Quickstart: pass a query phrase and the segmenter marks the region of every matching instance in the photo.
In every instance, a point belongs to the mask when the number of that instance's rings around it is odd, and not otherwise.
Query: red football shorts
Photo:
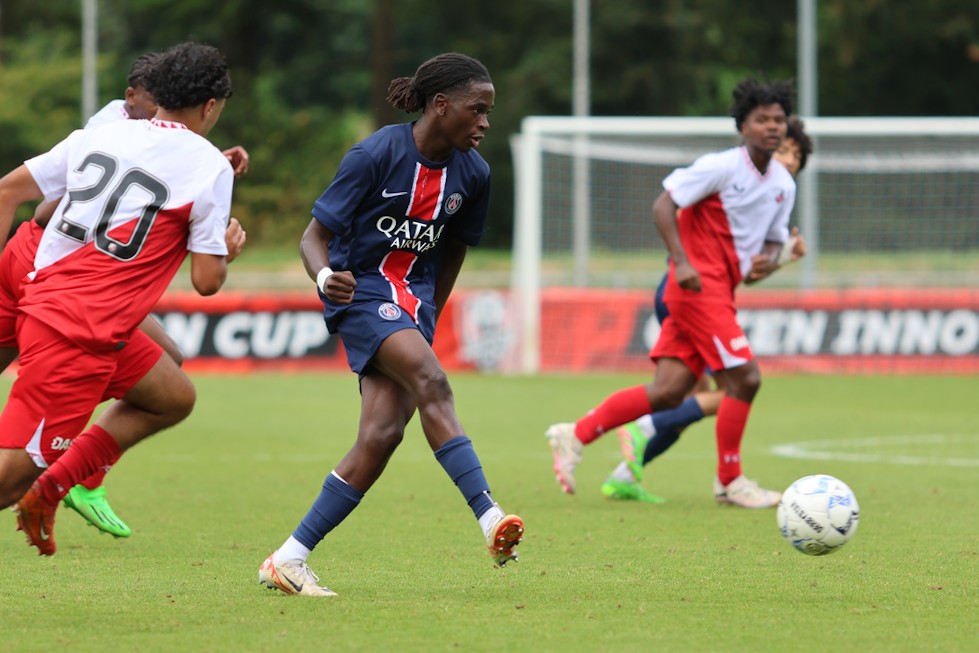
[[[664,357],[678,358],[699,378],[706,369],[719,370],[737,367],[754,359],[747,339],[736,318],[736,310],[733,304],[717,303],[698,301],[671,301],[669,305],[670,316],[664,321],[657,341],[649,355],[654,361]]]
[[[21,225],[7,243],[0,257],[0,347],[17,348],[16,336],[17,304],[23,292],[23,284],[26,277],[33,269],[34,260],[38,245],[44,230],[33,219]]]
[[[140,331],[136,331],[131,341],[120,350],[95,354],[81,348],[35,318],[23,314],[19,326],[20,366],[6,405],[0,417],[0,448],[24,448],[39,467],[44,468],[53,463],[85,428],[98,404],[110,397],[122,397],[153,367],[163,354],[162,349]]]

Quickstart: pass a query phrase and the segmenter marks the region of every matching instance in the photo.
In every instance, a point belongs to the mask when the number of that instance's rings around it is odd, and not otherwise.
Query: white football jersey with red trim
[[[664,179],[663,186],[679,208],[678,226],[682,243],[691,263],[701,276],[704,295],[731,298],[734,290],[751,268],[751,258],[761,253],[766,241],[783,242],[788,238],[788,225],[795,198],[796,186],[793,178],[783,166],[773,159],[765,174],[761,174],[750,159],[744,146],[700,157],[690,167],[676,169]]]
[[[25,163],[47,200],[65,196],[47,225],[35,258],[35,268],[19,308],[47,322],[77,343],[99,348],[127,340],[131,331],[146,317],[168,285],[188,252],[226,256],[225,234],[230,214],[233,172],[226,158],[209,141],[177,122],[122,120],[99,127],[75,132],[46,153]]]

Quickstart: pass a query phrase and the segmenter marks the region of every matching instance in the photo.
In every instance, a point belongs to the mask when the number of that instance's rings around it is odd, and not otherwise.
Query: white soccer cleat
[[[506,515],[490,528],[486,536],[486,540],[489,551],[496,565],[503,568],[509,560],[518,561],[516,546],[522,541],[524,526],[521,518],[515,515]]]
[[[304,596],[325,597],[338,596],[332,590],[318,585],[319,579],[303,560],[290,560],[276,565],[273,559],[274,551],[263,563],[259,569],[258,576],[259,583],[264,585],[270,589],[277,589],[287,594]]]
[[[722,485],[718,479],[714,478],[714,497],[719,502],[754,509],[775,507],[780,503],[781,493],[761,488],[756,481],[747,478],[741,474],[726,486]]]
[[[551,425],[544,434],[552,450],[554,461],[554,470],[557,480],[565,493],[573,494],[575,490],[575,480],[573,474],[576,467],[581,460],[584,445],[575,435],[575,425],[571,423],[560,423]]]

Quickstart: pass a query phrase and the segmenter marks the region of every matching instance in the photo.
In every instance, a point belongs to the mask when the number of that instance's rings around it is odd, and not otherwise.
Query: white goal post
[[[793,220],[806,236],[811,254],[778,282],[797,288],[827,288],[860,285],[979,285],[979,181],[979,118],[807,118],[804,126],[815,142],[815,152],[799,179],[799,190]],[[655,287],[657,268],[662,275],[665,252],[651,219],[651,205],[659,193],[663,177],[674,168],[689,165],[699,155],[737,145],[740,140],[731,117],[699,118],[557,117],[532,116],[523,119],[520,134],[513,139],[515,190],[514,254],[511,285],[517,332],[516,372],[533,373],[539,371],[541,290],[546,287]],[[648,265],[632,265],[630,254]]]

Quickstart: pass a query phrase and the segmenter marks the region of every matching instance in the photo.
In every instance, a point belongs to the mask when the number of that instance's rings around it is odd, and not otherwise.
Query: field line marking
[[[813,440],[775,445],[770,448],[770,453],[779,457],[813,460],[828,460],[865,463],[878,463],[919,466],[928,465],[959,467],[979,467],[979,458],[924,456],[880,453],[879,450],[898,445],[945,445],[961,443],[976,443],[979,439],[976,435],[962,434],[921,434],[871,437],[842,440]],[[840,451],[863,448],[874,449],[879,451],[867,452]]]

